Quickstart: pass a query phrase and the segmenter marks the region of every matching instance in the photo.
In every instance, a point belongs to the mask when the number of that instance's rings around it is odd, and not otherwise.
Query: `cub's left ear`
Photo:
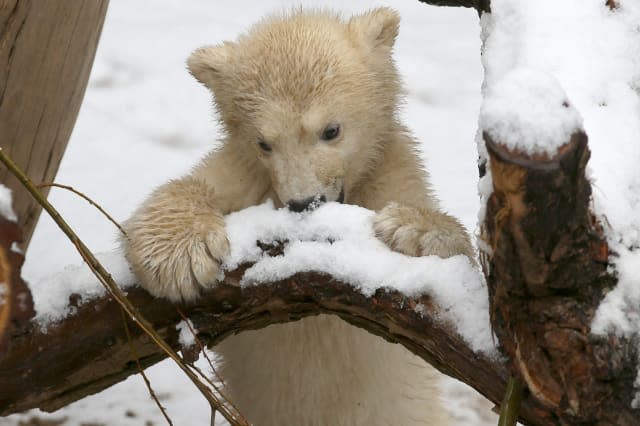
[[[362,15],[352,17],[348,23],[349,29],[356,40],[366,47],[373,51],[381,49],[386,52],[390,51],[393,46],[399,30],[400,15],[394,10],[386,7],[380,7],[372,10]]]

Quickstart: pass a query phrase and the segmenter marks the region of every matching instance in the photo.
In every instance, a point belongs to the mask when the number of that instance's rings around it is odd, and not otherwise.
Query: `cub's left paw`
[[[473,260],[473,252],[468,235],[464,227],[454,218],[446,214],[433,210],[402,206],[396,203],[390,203],[375,215],[373,225],[376,236],[393,250],[412,256],[420,256],[435,255],[445,258],[460,254],[464,254]]]

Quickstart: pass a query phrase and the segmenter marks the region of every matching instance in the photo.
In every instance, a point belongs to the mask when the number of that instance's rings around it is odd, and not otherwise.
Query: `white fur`
[[[220,371],[237,403],[247,417],[258,425],[404,425],[445,425],[448,418],[439,400],[437,373],[433,368],[398,344],[392,344],[359,328],[351,326],[335,316],[321,315],[291,323],[270,326],[262,330],[246,332],[227,338],[216,349],[228,362],[223,363]]]

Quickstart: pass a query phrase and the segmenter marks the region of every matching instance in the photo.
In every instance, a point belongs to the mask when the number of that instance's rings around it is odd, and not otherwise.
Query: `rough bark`
[[[509,358],[511,371],[527,385],[529,390],[554,415],[549,424],[571,424],[640,425],[640,412],[630,409],[634,393],[633,382],[637,374],[635,344],[615,336],[597,337],[590,335],[590,325],[596,310],[606,291],[615,285],[615,278],[607,272],[608,248],[601,228],[590,211],[591,186],[585,176],[585,168],[590,154],[585,133],[578,132],[553,156],[531,156],[509,150],[485,133],[484,137],[489,154],[494,190],[487,204],[485,237],[493,252],[484,261],[490,297],[491,321],[504,351]]]
[[[75,122],[86,87],[109,0],[74,0],[54,1],[2,0],[0,4],[0,123],[1,147],[37,182],[49,182],[54,178]],[[0,181],[13,190],[14,210],[19,218],[19,223],[24,236],[22,246],[25,251],[41,210],[39,206],[5,168],[0,173]],[[42,191],[48,194],[48,187]]]

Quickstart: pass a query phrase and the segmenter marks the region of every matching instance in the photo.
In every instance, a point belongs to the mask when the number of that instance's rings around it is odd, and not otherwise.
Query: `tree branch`
[[[228,274],[224,282],[206,295],[196,304],[179,307],[198,329],[198,338],[209,345],[214,345],[231,334],[324,313],[337,315],[346,321],[391,341],[401,344],[442,371],[469,384],[496,403],[503,398],[508,373],[502,362],[474,353],[450,325],[441,321],[440,309],[428,295],[410,299],[396,291],[380,289],[372,297],[366,297],[349,285],[317,273],[303,273],[278,282],[241,288],[237,286],[246,266]],[[32,324],[14,332],[9,353],[0,362],[0,416],[36,407],[51,411],[112,385],[137,372],[137,367],[130,351],[118,304],[107,296],[80,304],[76,313],[43,333]],[[178,336],[175,327],[182,319],[175,306],[166,301],[153,298],[139,287],[128,290],[128,298],[154,326],[173,348],[179,349]],[[161,350],[135,326],[131,325],[131,334],[143,367],[153,365],[165,357]],[[533,424],[545,424],[546,413],[543,407],[531,398],[525,396],[520,413]],[[415,311],[416,304],[423,304],[425,311]],[[71,304],[78,305],[78,297],[72,297]]]
[[[616,280],[608,271],[608,248],[602,229],[590,210],[591,186],[584,173],[590,154],[585,133],[578,132],[553,155],[528,155],[510,150],[485,133],[484,138],[489,154],[494,191],[488,201],[484,229],[486,241],[492,248],[484,263],[490,298],[491,322],[503,348],[510,360],[511,371],[527,385],[530,392],[557,417],[551,424],[599,424],[640,425],[640,412],[630,409],[634,392],[633,383],[637,373],[635,344],[612,334],[606,337],[590,335],[590,326],[596,310],[606,291],[615,285]]]

